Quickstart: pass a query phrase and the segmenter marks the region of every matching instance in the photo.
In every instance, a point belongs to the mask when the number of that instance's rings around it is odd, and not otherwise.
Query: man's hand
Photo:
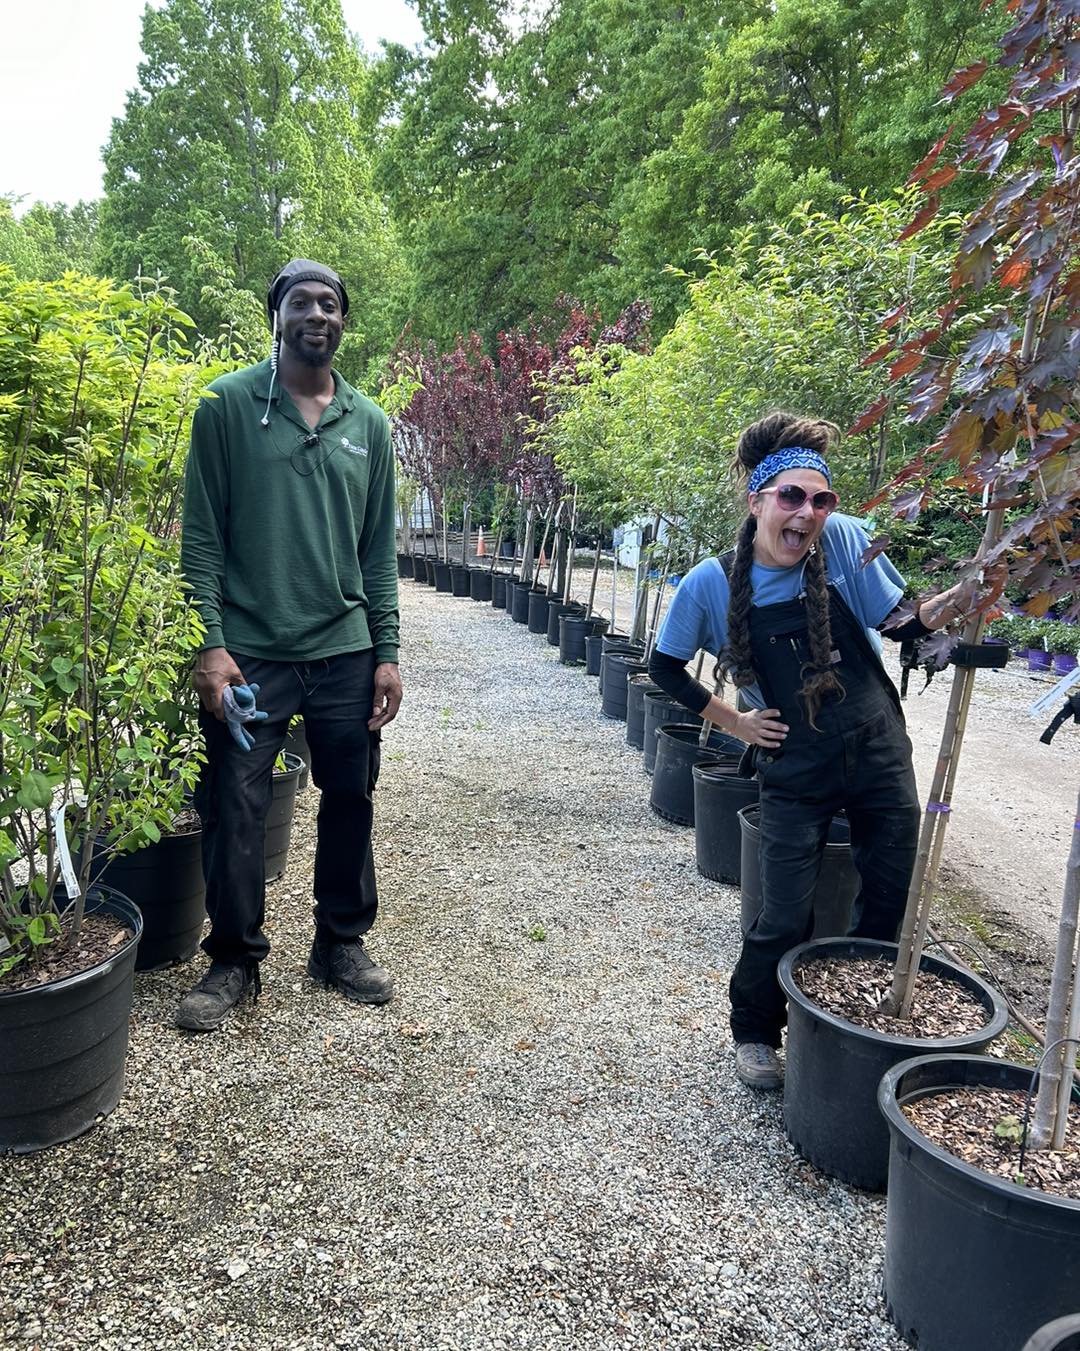
[[[374,674],[373,701],[373,716],[369,719],[368,726],[370,731],[377,731],[393,720],[399,709],[403,695],[402,684],[398,664],[386,662],[376,666]]]
[[[194,685],[204,707],[220,720],[224,720],[222,697],[225,686],[246,684],[243,674],[225,647],[205,648],[198,655],[194,677]]]

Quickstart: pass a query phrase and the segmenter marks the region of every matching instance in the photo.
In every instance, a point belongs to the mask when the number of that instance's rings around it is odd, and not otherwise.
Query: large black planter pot
[[[839,938],[814,941],[796,946],[780,961],[778,977],[788,1000],[784,1110],[786,1135],[799,1153],[826,1174],[871,1191],[884,1191],[889,1171],[889,1130],[876,1106],[878,1086],[883,1075],[900,1062],[916,1054],[979,1052],[1004,1029],[1009,1014],[999,994],[975,975],[937,957],[923,954],[921,966],[972,991],[987,1010],[984,1028],[955,1038],[925,1039],[894,1036],[855,1026],[814,1005],[796,984],[793,973],[804,962],[825,957],[895,958],[897,945],[876,940]]]
[[[586,617],[580,614],[564,614],[559,618],[558,627],[559,663],[566,665],[579,665],[587,660],[587,643],[590,636],[597,636],[597,675],[599,671],[599,639],[607,627],[607,620],[597,616]]]
[[[436,559],[432,557],[426,556],[422,559],[423,567],[423,579],[426,584],[433,588],[437,585],[437,581],[435,569]],[[416,560],[414,564],[415,574],[417,580],[421,580],[420,573],[420,560]]]
[[[456,597],[470,597],[470,568],[461,565],[453,564],[450,566],[451,580],[451,592]]]
[[[850,841],[850,825],[846,817],[837,814],[830,823],[825,850],[815,892],[811,938],[818,939],[846,936],[850,929],[852,906],[860,885],[860,879],[852,857]],[[741,884],[741,925],[743,934],[747,933],[761,909],[761,889],[759,855],[760,827],[760,806],[749,804],[739,811],[737,824],[740,832]]]
[[[452,592],[452,574],[451,565],[437,560],[434,564],[435,588],[437,592],[448,593]]]
[[[602,658],[602,647],[604,636],[603,630],[592,633],[587,633],[585,639],[585,650],[586,674],[597,677],[600,675]]]
[[[470,586],[469,595],[474,601],[491,603],[493,591],[493,575],[485,568],[479,567],[470,570],[469,582]]]
[[[1080,1314],[1074,1314],[1055,1320],[1036,1331],[1024,1345],[1023,1351],[1080,1351]],[[1075,1299],[1080,1302],[1080,1294]]]
[[[696,864],[699,874],[711,880],[738,885],[741,877],[742,834],[739,817],[741,809],[755,805],[759,797],[759,787],[756,778],[747,779],[737,773],[738,763],[720,762],[716,764],[694,764],[693,780]]]
[[[287,752],[296,756],[304,763],[297,782],[297,792],[304,792],[308,786],[310,778],[310,751],[306,738],[306,730],[302,717],[297,722],[293,723],[287,731],[283,748]]]
[[[650,775],[654,773],[657,750],[657,734],[660,726],[668,723],[675,724],[694,725],[700,730],[702,720],[700,716],[693,714],[668,695],[661,693],[647,693],[644,698],[644,731],[643,762],[646,773]]]
[[[547,628],[547,612],[550,598],[544,590],[534,590],[529,593],[527,624],[529,632],[536,634],[546,634]]]
[[[711,730],[705,746],[699,744],[701,724],[678,723],[661,725],[657,734],[657,750],[650,796],[650,806],[655,813],[670,822],[686,826],[694,826],[694,799],[693,766],[699,763],[725,761],[734,765],[743,752],[744,744],[718,730]]]
[[[641,660],[642,653],[612,648],[602,654],[600,683],[601,701],[601,712],[606,717],[618,720],[625,720],[627,715],[627,680],[630,675],[647,672],[647,663]]]
[[[87,913],[103,911],[119,918],[135,935],[105,961],[84,972],[29,990],[0,993],[0,1152],[30,1153],[77,1137],[117,1106],[123,1087],[136,952],[143,925],[139,910],[128,898],[108,888],[95,886],[87,899]]]
[[[889,1314],[903,1337],[920,1351],[1014,1351],[1050,1320],[1070,1314],[1074,1333],[1079,1323],[1074,1314],[1080,1295],[1080,1201],[1058,1198],[984,1173],[931,1142],[908,1122],[898,1105],[963,1086],[1026,1091],[1033,1080],[1031,1068],[979,1056],[933,1055],[911,1058],[891,1068],[881,1081],[878,1102],[890,1136],[884,1289]],[[1074,1342],[1035,1342],[1034,1346],[1071,1346]]]
[[[266,820],[264,852],[266,882],[275,881],[283,875],[286,869],[298,781],[304,762],[296,755],[285,753],[285,770],[274,770],[272,778],[272,801]]]
[[[398,553],[398,574],[400,578],[410,579],[414,579],[414,562],[413,555],[409,553]]]
[[[626,740],[628,744],[640,750],[644,743],[644,701],[646,694],[659,692],[660,688],[645,671],[627,676],[626,722]]]
[[[511,612],[513,622],[521,624],[528,624],[531,597],[536,594],[528,583],[514,582],[512,589],[512,603],[507,607]]]
[[[112,857],[94,877],[95,884],[114,889],[134,903],[142,915],[143,929],[135,957],[135,971],[150,971],[188,961],[198,949],[205,918],[205,887],[201,857],[202,831],[198,828],[188,832],[161,836],[160,840],[127,854]]]
[[[495,573],[491,574],[491,604],[494,609],[506,609],[507,591],[510,579],[504,574]]]
[[[600,683],[599,689],[602,697],[604,692],[605,672],[605,658],[610,654],[618,654],[636,659],[644,658],[644,645],[632,642],[628,639],[604,632],[601,636],[600,652],[601,652],[599,669]]]
[[[584,606],[578,601],[564,602],[556,598],[548,601],[547,640],[550,646],[558,647],[560,642],[560,621],[563,616],[583,615]]]

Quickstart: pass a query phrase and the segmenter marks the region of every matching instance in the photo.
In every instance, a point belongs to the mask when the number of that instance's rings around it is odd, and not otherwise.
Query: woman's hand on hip
[[[739,713],[735,724],[731,730],[734,735],[749,744],[767,748],[777,748],[786,737],[789,727],[780,720],[780,710],[773,708],[767,709],[754,709]]]

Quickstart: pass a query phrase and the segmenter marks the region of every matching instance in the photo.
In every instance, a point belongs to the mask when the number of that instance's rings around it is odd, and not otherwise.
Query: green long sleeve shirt
[[[399,626],[395,534],[394,470],[387,419],[379,407],[334,373],[335,394],[317,426],[318,445],[304,445],[311,433],[288,393],[275,381],[268,428],[261,425],[270,386],[269,361],[218,378],[195,413],[185,480],[181,567],[206,628],[205,645],[274,660],[304,661],[373,648],[376,662],[397,662]]]

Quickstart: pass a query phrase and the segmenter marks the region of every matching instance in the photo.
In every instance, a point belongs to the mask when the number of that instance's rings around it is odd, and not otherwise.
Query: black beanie
[[[343,317],[349,311],[349,298],[343,282],[338,274],[327,266],[308,259],[293,259],[282,268],[270,284],[267,295],[267,314],[272,326],[274,313],[279,309],[285,295],[292,286],[304,281],[318,281],[332,288],[338,297]]]

